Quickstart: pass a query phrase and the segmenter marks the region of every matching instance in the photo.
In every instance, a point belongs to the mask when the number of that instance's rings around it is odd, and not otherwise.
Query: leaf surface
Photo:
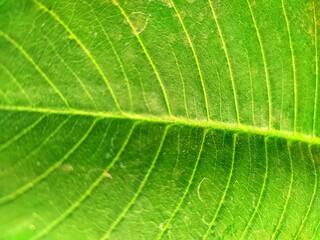
[[[283,0],[261,1],[192,1],[153,0],[147,1],[93,1],[5,0],[0,3],[0,225],[0,239],[241,239],[320,239],[320,227],[319,166],[320,162],[319,37],[320,5],[315,1],[287,1]]]

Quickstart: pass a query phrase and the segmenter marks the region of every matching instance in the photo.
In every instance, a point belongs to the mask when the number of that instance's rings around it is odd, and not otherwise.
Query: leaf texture
[[[307,0],[290,1],[282,0],[203,1],[153,0],[146,1],[90,0],[55,1],[43,0],[5,0],[0,2],[0,239],[320,239],[320,167],[319,32],[320,6],[317,1]]]

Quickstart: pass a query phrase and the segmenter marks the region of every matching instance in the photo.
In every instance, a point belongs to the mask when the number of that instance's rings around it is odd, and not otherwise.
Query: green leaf
[[[216,0],[201,1],[155,0],[114,1],[68,0],[1,0],[0,6],[0,239],[252,239],[320,239],[320,125],[319,38],[320,6],[317,0],[224,1]]]

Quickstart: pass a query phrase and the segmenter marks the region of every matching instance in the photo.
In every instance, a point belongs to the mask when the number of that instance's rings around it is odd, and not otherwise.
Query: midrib
[[[67,110],[63,109],[35,108],[19,106],[11,107],[13,106],[0,106],[0,110],[5,111],[26,112],[30,112],[50,114],[70,115],[81,116],[85,116],[98,118],[113,119],[124,119],[136,121],[156,123],[170,124],[191,126],[193,127],[210,128],[214,129],[232,131],[232,132],[241,133],[260,135],[267,137],[285,139],[289,141],[303,142],[308,144],[315,145],[320,145],[320,138],[309,135],[298,133],[292,133],[287,131],[256,127],[248,125],[227,123],[221,122],[201,120],[197,120],[164,116],[158,117],[146,115],[127,113],[120,114],[101,112],[86,111],[82,110],[68,109]]]

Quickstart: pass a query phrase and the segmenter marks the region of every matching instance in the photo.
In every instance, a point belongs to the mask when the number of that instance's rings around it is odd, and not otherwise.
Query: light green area
[[[2,0],[0,4],[0,239],[8,240],[23,239],[320,239],[320,108],[319,49],[320,4],[314,0],[276,0],[206,1],[138,0],[128,1],[94,0]]]

